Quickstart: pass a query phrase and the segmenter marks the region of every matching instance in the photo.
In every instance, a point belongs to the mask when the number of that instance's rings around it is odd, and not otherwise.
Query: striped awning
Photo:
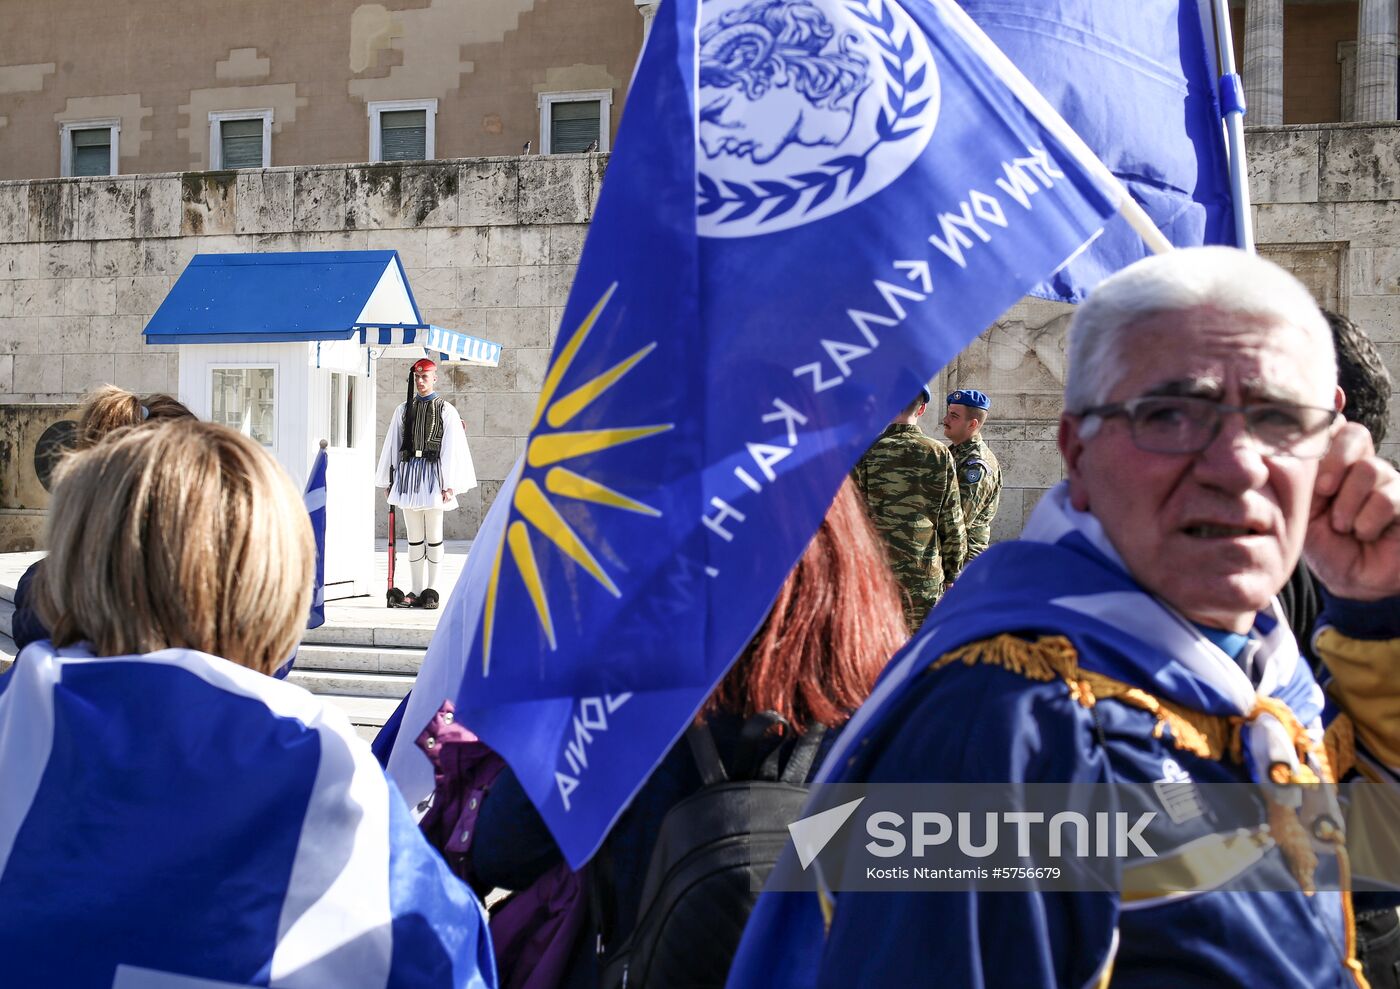
[[[394,325],[377,324],[356,326],[361,343],[374,348],[411,348],[424,350],[441,362],[469,363],[481,366],[498,367],[502,346],[494,342],[432,324],[415,325]]]

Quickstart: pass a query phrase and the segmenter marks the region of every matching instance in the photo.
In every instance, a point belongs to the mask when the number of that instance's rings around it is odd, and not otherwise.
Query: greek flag
[[[318,628],[325,623],[325,568],[327,477],[327,450],[322,446],[316,457],[304,495],[304,501],[310,518],[316,545],[316,561],[313,600],[307,624],[308,629]]]
[[[854,461],[922,385],[1009,306],[1082,250],[1118,209],[1134,209],[1124,189],[952,0],[667,0],[659,9],[635,81],[520,465],[489,511],[428,654],[388,768],[412,800],[432,790],[431,770],[411,742],[446,696],[454,698],[458,717],[508,759],[572,865],[583,863],[754,633]]]
[[[223,989],[242,986],[351,989],[495,987],[494,965],[481,907],[421,836],[402,800],[342,714],[306,691],[206,654],[176,648],[142,656],[95,658],[79,647],[54,651],[47,641],[28,646],[0,683],[0,954],[4,985],[99,989]]]
[[[960,5],[1019,68],[1129,190],[1160,230],[1177,247],[1237,243],[1214,44],[1214,27],[1209,3],[1202,0],[1065,0],[958,0]],[[1141,238],[1122,217],[1111,220],[1093,245],[1031,294],[1078,303],[1106,276],[1147,255]]]

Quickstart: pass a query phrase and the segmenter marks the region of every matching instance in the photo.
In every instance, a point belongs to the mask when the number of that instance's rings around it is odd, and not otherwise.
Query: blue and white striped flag
[[[60,986],[64,989],[278,987],[493,989],[497,980],[481,905],[422,838],[400,797],[342,714],[305,690],[205,654],[176,648],[142,656],[95,658],[78,647],[54,651],[47,641],[26,648],[0,686],[0,982],[8,986]]]
[[[325,623],[325,570],[327,479],[327,450],[323,447],[319,452],[313,466],[304,496],[304,501],[310,518],[316,545],[316,561],[313,598],[310,613],[306,627],[311,630],[319,627]]]

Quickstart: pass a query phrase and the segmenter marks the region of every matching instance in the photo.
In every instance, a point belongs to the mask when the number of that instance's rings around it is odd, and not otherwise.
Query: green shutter
[[[222,167],[226,169],[259,168],[263,166],[263,121],[259,118],[239,120],[225,120],[220,122],[221,155]]]
[[[600,102],[595,100],[588,101],[556,102],[551,104],[550,153],[584,152],[594,142],[600,140]]]
[[[389,111],[380,113],[380,136],[381,150],[380,161],[421,160],[426,159],[426,121],[427,115],[425,110]]]
[[[105,127],[70,131],[72,149],[71,174],[75,176],[102,176],[111,174],[111,151],[112,129]]]

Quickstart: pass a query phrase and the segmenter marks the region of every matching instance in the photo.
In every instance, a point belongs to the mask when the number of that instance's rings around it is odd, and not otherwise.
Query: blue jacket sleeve
[[[839,893],[817,984],[822,987],[924,985],[935,975],[939,984],[969,989],[1015,986],[1025,989],[1061,989],[1097,985],[1112,957],[1118,909],[1116,896],[1108,893],[1000,892],[983,890],[930,893]],[[931,678],[920,700],[900,712],[901,721],[870,765],[869,782],[1102,782],[1107,779],[1106,758],[1095,739],[1091,714],[1070,699],[1062,683],[1038,683],[998,668],[954,666]]]
[[[33,606],[33,581],[38,575],[42,560],[34,563],[22,575],[17,585],[14,601],[15,609],[12,619],[12,638],[20,651],[32,642],[49,638],[49,633],[40,620]]]

